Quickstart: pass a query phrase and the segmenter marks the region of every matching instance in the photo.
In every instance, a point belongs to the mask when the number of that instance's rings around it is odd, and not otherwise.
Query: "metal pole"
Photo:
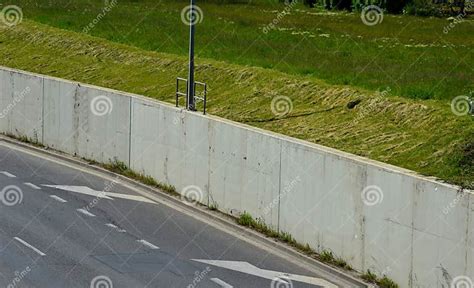
[[[187,93],[188,105],[187,109],[192,111],[196,111],[195,104],[194,93],[195,95],[194,78],[194,44],[195,26],[197,19],[195,8],[195,0],[190,0],[190,28],[189,51],[189,63],[188,86]]]

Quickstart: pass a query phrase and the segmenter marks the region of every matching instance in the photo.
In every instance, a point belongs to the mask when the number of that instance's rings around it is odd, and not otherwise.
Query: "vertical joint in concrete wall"
[[[279,154],[280,152],[279,159],[279,170],[278,175],[279,175],[278,194],[278,203],[277,218],[278,216],[277,225],[277,231],[280,231],[280,224],[281,198],[281,191],[282,171],[282,151],[283,147],[282,145],[282,141],[280,141],[280,145]]]

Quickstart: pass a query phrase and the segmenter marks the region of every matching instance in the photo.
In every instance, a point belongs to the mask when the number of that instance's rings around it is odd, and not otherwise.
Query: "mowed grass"
[[[447,33],[442,32],[449,22],[445,19],[385,15],[382,23],[371,27],[363,24],[358,13],[330,13],[308,8],[300,4],[293,6],[283,18],[276,15],[285,9],[284,3],[268,1],[254,1],[250,4],[220,4],[209,1],[197,1],[203,13],[203,20],[197,27],[196,52],[199,57],[220,60],[231,63],[269,68],[296,75],[304,75],[324,80],[330,84],[347,85],[369,89],[374,91],[390,89],[388,96],[393,95],[417,99],[450,100],[459,95],[467,95],[474,90],[473,74],[474,21],[469,19],[457,25]],[[181,22],[180,12],[189,3],[184,1],[120,0],[88,33],[102,38],[152,51],[171,53],[183,56],[187,55],[188,27]],[[78,0],[35,1],[31,0],[18,0],[13,3],[21,7],[25,17],[56,27],[80,32],[100,14],[105,6],[104,1]],[[268,33],[263,33],[263,28],[276,19],[276,26]],[[210,82],[204,75],[197,75],[198,80]]]
[[[435,176],[450,182],[468,186],[474,182],[473,156],[474,116],[456,116],[451,110],[449,100],[431,100],[421,101],[394,96],[387,97],[380,93],[348,86],[330,85],[311,76],[293,75],[269,69],[236,65],[199,57],[196,74],[210,83],[209,102],[209,113],[255,126],[410,169],[425,175]],[[70,31],[62,30],[26,20],[11,29],[0,25],[0,64],[12,67],[136,93],[174,103],[175,76],[186,76],[188,58],[171,54],[152,52]],[[290,113],[279,117],[272,113],[272,100],[279,96],[290,97],[293,108]],[[352,109],[347,108],[347,104],[358,99],[360,103]]]

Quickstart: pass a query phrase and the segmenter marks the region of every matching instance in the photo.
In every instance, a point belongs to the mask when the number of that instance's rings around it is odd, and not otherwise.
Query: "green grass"
[[[288,74],[272,69],[240,66],[199,57],[197,71],[200,79],[210,83],[208,113],[262,128],[414,170],[426,175],[435,176],[453,183],[466,185],[474,183],[473,145],[474,139],[474,117],[453,115],[449,100],[413,100],[394,95],[387,97],[382,93],[348,86],[330,85],[311,76]],[[0,64],[7,66],[135,93],[174,103],[175,76],[185,76],[187,69],[187,57],[148,51],[69,31],[61,30],[26,20],[13,28],[0,27]],[[272,113],[271,102],[277,96],[287,96],[292,100],[293,111],[282,117],[277,117]],[[358,104],[351,109],[347,108],[349,102]]]
[[[382,23],[372,27],[363,24],[358,13],[328,13],[298,5],[294,6],[277,24],[275,29],[265,34],[262,29],[275,19],[278,11],[283,11],[285,5],[276,1],[254,1],[250,4],[220,4],[215,1],[198,1],[203,13],[203,22],[197,26],[196,52],[199,57],[220,60],[232,63],[270,68],[297,75],[306,75],[324,80],[331,84],[356,86],[373,90],[382,90],[390,86],[393,95],[422,99],[440,99],[449,100],[458,95],[465,95],[474,89],[472,68],[474,63],[473,52],[474,38],[470,36],[474,27],[474,21],[469,20],[459,24],[446,35],[442,30],[450,23],[443,19],[385,15]],[[122,0],[88,33],[92,35],[148,50],[177,54],[187,56],[188,27],[181,22],[179,11],[189,3],[184,1]],[[20,0],[14,3],[20,6],[27,18],[60,28],[81,32],[103,9],[105,1],[75,0],[38,1]],[[198,74],[197,78],[215,85],[206,75]]]
[[[369,270],[367,270],[367,272],[362,275],[361,278],[370,283],[374,283],[378,285],[378,287],[383,288],[398,288],[399,286],[395,282],[384,275],[382,278],[377,277],[376,275]]]
[[[99,165],[108,170],[113,172],[127,177],[138,181],[146,185],[157,188],[169,194],[176,195],[178,194],[174,186],[156,181],[153,177],[131,170],[126,164],[116,159],[114,159],[109,162],[110,163],[100,164]]]

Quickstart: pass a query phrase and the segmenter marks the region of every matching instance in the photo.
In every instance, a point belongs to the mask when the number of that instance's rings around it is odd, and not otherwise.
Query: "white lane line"
[[[90,217],[94,217],[97,216],[88,211],[82,208],[78,209],[75,210],[81,213]]]
[[[223,281],[218,278],[211,278],[210,280],[219,285],[223,288],[233,288],[233,286]]]
[[[23,184],[37,190],[41,190],[42,189],[34,184],[27,182],[26,182]]]
[[[116,230],[118,230],[116,231],[120,233],[124,233],[127,231],[123,229],[122,229],[115,225],[111,223],[108,223],[104,225],[107,226]]]
[[[0,171],[0,174],[2,174],[8,177],[12,178],[16,178],[16,176],[6,171]]]
[[[160,248],[156,246],[145,240],[138,240],[136,241],[152,249],[158,249]]]
[[[41,256],[46,256],[46,254],[42,252],[41,251],[30,244],[18,237],[14,237],[14,239],[21,243],[25,246],[31,249]]]
[[[56,195],[50,195],[51,198],[57,200],[59,202],[63,203],[67,203],[67,200],[64,199]]]

